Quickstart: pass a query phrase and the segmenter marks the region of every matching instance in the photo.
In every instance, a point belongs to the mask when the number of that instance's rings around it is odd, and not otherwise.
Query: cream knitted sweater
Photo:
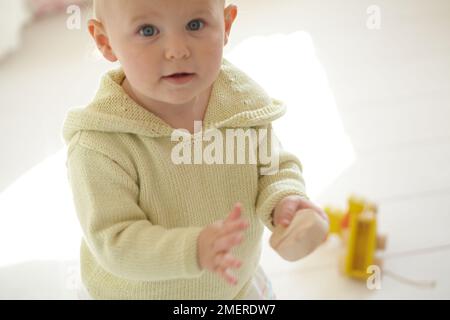
[[[81,270],[83,282],[93,299],[239,299],[245,296],[259,262],[263,229],[264,225],[273,230],[271,213],[278,201],[290,194],[305,195],[301,164],[295,156],[279,148],[279,170],[273,175],[260,175],[260,162],[253,164],[174,164],[171,158],[172,149],[177,142],[171,141],[172,128],[161,119],[137,104],[123,91],[121,84],[126,76],[120,68],[106,73],[94,99],[86,108],[70,110],[64,123],[63,136],[68,146],[67,169],[77,215],[83,231],[81,247]],[[271,99],[254,81],[224,59],[219,76],[214,85],[203,123],[203,129],[216,128],[222,131],[228,128],[265,128],[271,131],[271,122],[285,114],[285,108],[279,101]],[[233,249],[233,254],[245,263],[235,273],[240,281],[233,287],[215,274],[200,269],[197,262],[197,238],[203,227],[227,216],[236,201],[243,204],[243,215],[250,223],[241,245]]]

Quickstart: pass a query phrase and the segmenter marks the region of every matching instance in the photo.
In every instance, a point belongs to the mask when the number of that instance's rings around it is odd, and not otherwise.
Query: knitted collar
[[[152,137],[170,136],[174,129],[156,115],[139,105],[126,94],[121,85],[125,75],[122,68],[109,71],[103,77],[99,89],[93,101],[85,108],[76,108],[69,111],[64,124],[63,133],[64,140],[68,143],[77,131],[84,130],[131,133]],[[270,98],[264,90],[254,81],[224,58],[218,78],[214,83],[203,123],[203,128],[232,128],[253,127],[267,124],[280,117],[287,111],[281,101]]]

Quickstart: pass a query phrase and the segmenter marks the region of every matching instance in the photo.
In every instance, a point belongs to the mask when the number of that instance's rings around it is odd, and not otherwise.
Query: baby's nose
[[[185,59],[189,57],[190,56],[190,52],[188,48],[185,40],[180,37],[172,37],[167,43],[166,47],[165,52],[166,59],[170,60]]]

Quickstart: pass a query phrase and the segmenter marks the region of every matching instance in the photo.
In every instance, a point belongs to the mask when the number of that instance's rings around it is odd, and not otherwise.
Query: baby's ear
[[[113,51],[110,45],[108,36],[103,25],[100,21],[91,18],[88,22],[88,30],[96,44],[98,49],[107,60],[114,62],[118,60]]]
[[[230,36],[231,28],[237,16],[237,6],[233,5],[230,5],[225,8],[224,13],[225,31],[225,35],[224,44],[225,46],[228,42],[229,36]]]

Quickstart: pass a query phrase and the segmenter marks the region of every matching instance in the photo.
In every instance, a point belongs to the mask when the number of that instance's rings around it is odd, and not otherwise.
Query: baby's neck
[[[194,121],[203,121],[207,108],[212,89],[212,86],[203,93],[191,101],[185,104],[168,106],[167,104],[160,104],[153,102],[148,104],[137,97],[131,87],[127,79],[125,78],[122,84],[124,91],[138,104],[142,107],[151,112],[161,119],[170,126],[175,129],[187,129],[191,134],[194,133]]]

